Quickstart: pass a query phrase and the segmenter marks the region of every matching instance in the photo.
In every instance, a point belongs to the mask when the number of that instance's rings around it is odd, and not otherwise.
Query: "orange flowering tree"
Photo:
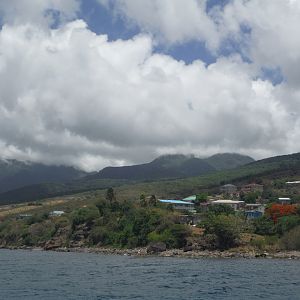
[[[297,212],[297,206],[295,205],[288,205],[276,204],[272,204],[266,211],[266,212],[271,218],[274,222],[275,223],[277,222],[278,218],[285,216],[286,216],[298,213]]]

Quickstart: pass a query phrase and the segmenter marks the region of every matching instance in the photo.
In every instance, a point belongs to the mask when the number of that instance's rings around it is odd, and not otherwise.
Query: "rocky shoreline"
[[[242,252],[235,249],[224,251],[217,251],[219,250],[211,251],[206,250],[202,251],[196,250],[189,251],[185,251],[181,249],[172,249],[160,252],[154,253],[149,253],[146,248],[124,249],[113,248],[97,247],[90,248],[88,247],[82,247],[66,248],[66,247],[47,250],[43,248],[33,247],[1,247],[1,249],[19,250],[44,251],[66,252],[87,253],[101,254],[112,255],[120,255],[138,257],[154,256],[157,257],[167,257],[190,258],[231,258],[260,259],[258,258],[281,259],[300,259],[300,251],[281,251],[269,253],[270,252],[262,252],[254,251]]]

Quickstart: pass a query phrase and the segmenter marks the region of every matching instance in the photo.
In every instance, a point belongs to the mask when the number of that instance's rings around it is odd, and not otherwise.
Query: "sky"
[[[0,0],[0,157],[5,158],[72,166],[89,171],[98,170],[106,166],[126,165],[150,161],[160,155],[176,153],[191,154],[202,157],[225,152],[235,152],[251,156],[257,159],[300,151],[300,1],[292,0],[260,1],[255,0]]]

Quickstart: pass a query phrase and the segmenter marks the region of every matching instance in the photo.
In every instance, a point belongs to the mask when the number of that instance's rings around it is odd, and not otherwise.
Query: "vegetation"
[[[101,198],[95,201],[95,204],[81,207],[75,209],[71,212],[60,217],[51,217],[47,214],[35,214],[22,219],[9,219],[0,224],[0,245],[13,246],[19,246],[23,245],[32,246],[45,246],[51,241],[56,241],[59,246],[67,245],[72,246],[107,246],[131,248],[147,246],[150,242],[164,242],[167,248],[183,247],[190,232],[187,226],[180,224],[176,213],[159,206],[154,195],[145,200],[143,204],[124,201],[117,201],[114,190],[110,187],[106,193],[106,198]]]
[[[220,214],[218,215],[210,215],[207,220],[203,222],[202,226],[204,227],[206,234],[210,234],[215,236],[214,243],[217,249],[221,249],[222,250],[231,248],[237,246],[239,243],[240,232],[241,226],[241,221],[238,217],[231,215]]]
[[[296,227],[284,234],[280,241],[281,247],[286,250],[300,250],[300,226],[298,226]]]
[[[231,171],[221,171],[203,176],[182,179],[135,183],[126,181],[87,178],[59,185],[37,185],[32,190],[36,196],[26,205],[13,205],[11,211],[15,213],[6,214],[0,210],[0,246],[39,246],[47,248],[56,247],[71,247],[96,246],[129,248],[144,247],[151,243],[164,243],[167,248],[178,248],[194,246],[198,249],[229,249],[233,247],[251,247],[257,249],[298,249],[300,219],[299,196],[299,188],[288,189],[285,182],[300,175],[299,162],[300,158],[298,154],[252,163]],[[254,182],[262,183],[264,187],[263,193],[248,193],[243,195],[245,202],[253,202],[261,197],[269,203],[264,216],[253,220],[247,220],[242,213],[238,213],[226,205],[210,206],[207,211],[203,211],[200,204],[207,201],[209,195],[219,193],[219,185],[229,182],[239,184]],[[193,194],[197,195],[195,202],[198,212],[198,216],[202,221],[197,228],[183,224],[177,212],[171,207],[160,204],[156,198],[178,198]],[[50,196],[61,193],[71,193],[76,189],[88,189],[87,193],[71,196],[65,201],[68,197],[53,200],[54,205],[50,200],[34,201],[46,194]],[[295,204],[289,205],[282,205],[274,203],[278,196],[290,196]],[[65,215],[58,217],[53,217],[48,213],[54,209],[65,210]],[[4,199],[18,199],[24,189],[9,194],[12,198]]]

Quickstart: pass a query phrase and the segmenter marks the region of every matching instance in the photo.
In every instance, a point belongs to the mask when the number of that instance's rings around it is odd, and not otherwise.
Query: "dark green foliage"
[[[168,249],[169,248],[181,248],[185,246],[186,244],[186,240],[190,233],[187,227],[181,224],[174,224],[167,226],[164,230],[160,230],[154,231],[148,234],[148,238],[150,242],[162,242],[166,244]]]
[[[157,206],[157,202],[158,202],[155,195],[151,195],[150,199],[149,200],[149,204],[148,202],[149,206]]]
[[[300,250],[300,226],[297,226],[288,232],[284,234],[282,238],[280,240],[280,244],[283,249],[288,250]]]
[[[235,213],[233,208],[228,205],[224,204],[218,204],[216,205],[210,205],[209,208],[209,213],[215,215],[219,215],[223,214],[228,215],[233,214]]]
[[[114,191],[112,187],[111,187],[107,189],[106,194],[106,200],[110,202],[111,203],[115,201],[116,201],[116,197]]]
[[[26,224],[29,225],[36,223],[40,223],[47,219],[48,218],[48,214],[46,213],[42,213],[44,214],[35,214],[25,220]]]
[[[36,245],[38,246],[44,243],[52,237],[56,230],[54,224],[48,220],[44,220],[43,222],[34,223],[29,226],[25,221],[17,220],[19,221],[14,220],[8,221],[2,223],[0,227],[0,243],[4,244],[8,246],[20,246],[24,245],[31,246]]]
[[[146,198],[144,194],[141,194],[140,197],[140,204],[142,207],[146,207],[147,205]]]
[[[53,236],[56,231],[56,229],[54,223],[48,220],[42,223],[36,223],[31,225],[28,229],[28,235],[27,233],[25,237],[25,244],[30,246],[33,245],[39,245],[40,243],[44,243],[49,240]]]
[[[127,247],[131,248],[145,246],[151,241],[153,241],[153,236],[156,235],[170,247],[181,247],[185,244],[185,240],[189,232],[184,225],[175,224],[175,219],[172,212],[158,208],[153,204],[157,203],[153,200],[145,207],[128,202],[120,203],[115,207],[108,202],[100,201],[97,204],[101,217],[97,223],[96,227],[93,228],[91,234],[90,239],[93,244],[109,245],[113,245],[121,247]]]
[[[281,235],[299,225],[300,225],[300,216],[296,215],[289,215],[291,216],[286,216],[279,218],[275,226],[275,229],[278,234]]]
[[[111,234],[105,227],[99,226],[95,226],[92,230],[90,234],[90,240],[93,245],[97,245],[98,244],[103,245],[107,245],[109,242],[109,237]]]
[[[86,207],[77,209],[71,214],[72,224],[74,226],[85,223],[91,224],[93,221],[99,217],[99,212],[96,207]]]
[[[217,248],[222,249],[228,249],[232,247],[237,246],[239,241],[239,236],[241,229],[242,222],[239,218],[232,215],[227,215],[221,214],[219,215],[211,215],[201,224],[205,230],[205,234],[210,234],[216,236]]]
[[[195,205],[195,206],[199,206],[200,204],[201,203],[206,202],[208,197],[208,194],[206,193],[200,193],[202,194],[197,194],[196,196],[196,200],[194,201]]]
[[[255,192],[250,192],[245,194],[243,193],[240,194],[240,199],[241,201],[245,201],[245,203],[256,203],[256,199],[258,199],[261,195],[262,193],[257,191]]]
[[[274,235],[276,232],[274,225],[274,223],[269,217],[263,216],[254,220],[253,221],[254,229],[254,233],[261,235]]]

